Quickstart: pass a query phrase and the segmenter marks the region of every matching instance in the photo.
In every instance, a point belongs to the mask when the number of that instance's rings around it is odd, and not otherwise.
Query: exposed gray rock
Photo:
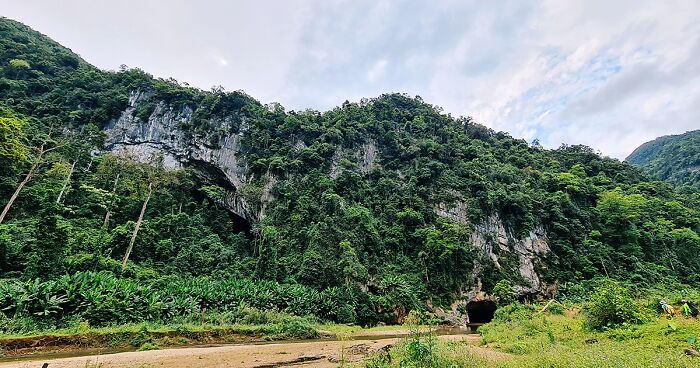
[[[307,146],[302,140],[297,140],[294,145],[295,150],[300,151],[308,147]]]
[[[494,263],[497,267],[501,268],[500,260],[508,253],[517,255],[519,265],[517,270],[522,278],[530,284],[517,286],[517,290],[520,295],[541,293],[543,286],[535,268],[536,264],[550,250],[546,233],[541,226],[534,228],[525,238],[516,239],[506,229],[503,223],[497,215],[488,216],[482,223],[476,225],[471,237],[471,241],[474,246],[479,247]]]
[[[163,102],[157,103],[146,122],[136,116],[137,109],[153,96],[150,92],[134,91],[129,96],[128,105],[119,118],[110,122],[105,128],[107,149],[112,152],[127,155],[143,162],[152,162],[155,157],[166,168],[175,169],[187,166],[200,168],[200,172],[220,182],[222,179],[230,185],[224,198],[214,199],[229,210],[251,222],[256,222],[264,217],[266,207],[272,200],[272,188],[277,181],[273,175],[267,175],[259,203],[249,203],[238,191],[250,184],[253,178],[241,151],[241,139],[248,126],[248,122],[243,118],[238,133],[226,133],[231,123],[230,118],[220,120],[212,119],[207,122],[211,128],[208,133],[197,135],[182,128],[191,125],[194,112],[189,106],[175,108]],[[340,150],[336,152],[331,167],[330,177],[337,178],[341,172],[340,161],[346,158],[354,159],[360,172],[366,174],[376,167],[376,162],[379,152],[375,141],[368,141],[353,152],[348,152],[347,156]],[[294,148],[299,151],[308,147],[302,140],[295,140]],[[267,108],[273,110],[280,107],[271,103]]]
[[[500,250],[506,252],[510,251],[508,236],[504,226],[500,219],[496,214],[488,217],[482,222],[476,225],[470,239],[474,246],[481,248],[483,254],[488,256],[500,269],[499,258],[493,248],[496,247]]]
[[[364,174],[371,172],[376,166],[376,159],[379,152],[375,141],[369,141],[362,145],[356,155],[357,160],[360,171]]]
[[[519,254],[520,264],[519,271],[521,276],[530,282],[530,288],[520,287],[519,292],[524,293],[533,294],[542,291],[543,287],[535,268],[536,263],[541,261],[543,256],[550,251],[547,237],[543,228],[540,226],[531,231],[528,236],[514,243],[512,248]]]
[[[158,103],[147,121],[143,122],[135,116],[136,108],[150,95],[137,91],[130,94],[128,106],[118,119],[109,123],[105,130],[107,147],[111,152],[127,154],[143,161],[148,161],[155,155],[159,155],[165,168],[177,168],[185,166],[200,166],[210,175],[220,176],[231,184],[232,190],[226,197],[223,204],[231,211],[250,221],[256,221],[264,211],[254,211],[236,191],[249,183],[252,178],[240,152],[240,141],[242,132],[215,137],[209,136],[190,136],[181,127],[188,124],[192,119],[193,111],[188,107],[176,109],[164,103]],[[224,126],[228,121],[211,121],[212,125]],[[265,199],[270,200],[268,187]]]
[[[516,286],[516,290],[520,296],[542,293],[547,286],[542,284],[540,275],[538,275],[536,267],[542,259],[550,250],[546,233],[543,227],[539,226],[534,229],[524,238],[517,239],[508,231],[498,215],[494,214],[486,218],[481,222],[474,225],[474,230],[470,237],[470,241],[473,245],[481,250],[482,254],[492,261],[497,268],[512,267],[512,261],[507,265],[503,264],[504,258],[517,259],[517,267],[506,271],[517,272],[528,284]],[[452,203],[439,203],[433,209],[437,215],[451,220],[456,223],[469,225],[468,208],[465,202],[457,197]],[[481,290],[477,286],[481,265],[475,264],[471,281],[472,289],[464,293],[465,300],[476,300],[483,298]]]
[[[468,314],[463,313],[463,311],[467,311],[476,304],[487,302],[495,307],[496,301],[492,295],[489,295],[482,290],[482,284],[480,279],[476,276],[472,288],[461,295],[461,298],[452,303],[449,310],[446,311],[440,308],[433,308],[429,303],[429,307],[436,316],[450,325],[455,327],[466,328],[471,321]]]
[[[277,182],[277,178],[274,176],[268,173],[265,178],[266,179],[261,196],[260,201],[260,207],[258,212],[255,218],[261,219],[264,217],[266,206],[274,199],[271,193],[272,189]]]
[[[345,168],[342,165],[342,161],[347,160],[356,164],[356,170],[363,174],[367,174],[377,167],[376,161],[379,154],[376,142],[370,140],[354,150],[351,151],[339,149],[336,150],[331,160],[330,174],[331,178],[336,179],[342,173]]]
[[[341,172],[340,163],[340,162],[342,158],[342,150],[337,148],[331,160],[330,176],[333,180],[339,177]]]
[[[449,325],[455,327],[466,328],[469,321],[468,315],[462,313],[457,310],[462,308],[459,307],[465,302],[461,301],[460,302],[453,304],[451,309],[446,311],[441,308],[433,308],[432,311],[435,315],[437,317]]]
[[[469,218],[468,207],[461,194],[455,191],[451,191],[456,199],[449,203],[443,202],[436,204],[433,208],[434,212],[439,216],[449,219],[456,223],[465,225],[469,224]]]

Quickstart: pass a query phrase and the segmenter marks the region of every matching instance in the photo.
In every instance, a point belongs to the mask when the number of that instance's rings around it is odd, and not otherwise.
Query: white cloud
[[[23,21],[79,52],[84,58],[103,68],[116,69],[121,64],[141,67],[157,76],[177,78],[206,89],[213,85],[224,85],[228,90],[243,89],[264,102],[277,101],[293,109],[328,109],[345,101],[392,92],[415,94],[455,115],[470,115],[487,125],[526,139],[538,138],[545,146],[555,147],[562,143],[586,144],[621,159],[643,141],[662,135],[700,128],[700,2],[693,0],[657,1],[653,0],[503,1],[497,2],[449,0],[426,2],[415,0],[292,0],[283,2],[209,1],[205,4],[162,0],[97,3],[86,0],[75,0],[58,3],[33,0],[16,1],[0,0],[1,14]],[[224,68],[207,68],[213,61],[207,55]]]
[[[381,78],[384,74],[388,62],[386,59],[382,59],[377,61],[367,73],[367,80],[370,82],[374,82],[379,78]]]

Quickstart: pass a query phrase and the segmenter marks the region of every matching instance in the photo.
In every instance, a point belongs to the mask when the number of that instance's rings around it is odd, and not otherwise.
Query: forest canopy
[[[169,80],[156,79],[141,70],[100,71],[57,43],[19,23],[2,18],[0,24],[0,203],[5,208],[0,223],[0,306],[6,318],[58,325],[82,318],[95,325],[168,319],[207,309],[226,310],[245,304],[337,321],[367,324],[396,321],[412,309],[449,305],[477,285],[490,294],[500,280],[520,287],[520,298],[545,290],[522,276],[519,255],[511,248],[529,239],[546,239],[547,251],[537,256],[534,271],[545,286],[574,283],[604,275],[643,284],[661,281],[700,286],[700,193],[695,189],[653,180],[633,165],[599,155],[589,147],[574,145],[548,150],[485,127],[468,118],[455,118],[419,98],[396,93],[344,104],[329,111],[287,111],[278,104],[264,105],[242,92],[203,91]],[[218,150],[227,136],[240,138],[240,158],[250,180],[234,191],[258,217],[231,213],[222,203],[229,188],[196,165],[167,168],[163,154],[145,158],[118,154],[105,144],[105,129],[131,106],[136,124],[145,124],[158,117],[158,111],[192,112],[176,126],[184,138]],[[498,263],[473,240],[489,224],[502,225],[507,245],[494,238],[485,239]],[[142,97],[134,107],[130,101],[137,93]],[[133,306],[119,304],[127,298]]]

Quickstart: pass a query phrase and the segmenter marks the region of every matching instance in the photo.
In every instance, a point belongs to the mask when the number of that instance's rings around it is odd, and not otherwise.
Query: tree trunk
[[[35,171],[39,165],[41,161],[42,157],[44,153],[43,144],[39,151],[39,153],[36,159],[32,165],[29,171],[26,175],[24,179],[20,183],[0,214],[0,225],[3,221],[12,205],[17,198],[24,186],[33,178]]]
[[[66,190],[70,183],[71,178],[78,160],[76,159],[72,164],[71,168],[65,180],[64,181],[63,185],[59,194],[56,201],[57,204],[60,204],[62,198]]]
[[[111,216],[111,210],[112,204],[110,200],[104,220],[103,225],[104,229],[108,227],[109,220]],[[111,194],[115,194],[120,176],[119,172],[115,179],[113,189]]]
[[[140,213],[133,233],[130,242],[123,259],[122,264],[122,269],[125,269],[127,263],[131,252],[132,252],[135,241],[143,218],[148,203],[152,194],[152,183],[149,183],[149,189],[148,194],[144,202]]]
[[[604,260],[603,260],[601,256],[601,264],[603,268],[607,278],[608,277],[609,277],[608,271],[607,271]]]

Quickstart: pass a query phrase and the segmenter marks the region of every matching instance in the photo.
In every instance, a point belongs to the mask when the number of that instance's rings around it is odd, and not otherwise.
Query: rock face
[[[137,91],[130,94],[128,106],[118,119],[111,122],[106,128],[106,146],[110,151],[129,155],[143,161],[148,161],[157,155],[165,168],[179,168],[185,166],[197,167],[199,172],[206,174],[210,179],[219,183],[226,183],[227,195],[219,200],[227,209],[250,222],[259,219],[264,210],[255,210],[237,192],[250,182],[252,178],[240,152],[240,142],[243,131],[215,138],[190,136],[180,128],[192,119],[193,111],[188,107],[176,109],[161,102],[156,105],[146,122],[136,117],[136,108],[150,96],[146,93]],[[214,122],[214,124],[225,125],[226,121]]]
[[[530,286],[518,285],[518,294],[535,294],[541,291],[543,286],[536,271],[537,262],[550,250],[545,231],[541,226],[534,228],[525,238],[516,239],[506,229],[503,223],[497,215],[491,215],[481,223],[476,225],[470,240],[473,245],[480,248],[494,263],[499,268],[503,267],[502,263],[506,259],[517,260],[517,270],[522,278]]]
[[[481,250],[482,254],[492,261],[497,268],[517,271],[523,282],[515,288],[520,296],[537,294],[542,292],[545,288],[537,272],[538,263],[550,250],[546,233],[543,227],[539,226],[535,228],[524,238],[516,239],[506,228],[498,215],[494,214],[475,225],[470,240],[473,245]],[[451,203],[439,203],[433,209],[438,216],[444,217],[462,225],[470,225],[467,205],[462,201],[458,199]],[[473,289],[466,292],[465,299],[470,300],[481,300],[488,299],[487,295],[482,292],[477,279],[480,272],[480,265],[475,265],[473,277]]]
[[[377,167],[377,158],[379,155],[379,150],[375,141],[370,140],[352,150],[348,151],[344,151],[340,149],[336,150],[331,160],[330,174],[331,178],[335,179],[338,178],[344,169],[341,164],[344,159],[354,163],[358,171],[363,174],[367,174]]]
[[[379,151],[377,147],[376,142],[370,141],[361,146],[359,150],[356,154],[356,156],[359,166],[360,171],[364,174],[371,172],[376,166],[376,159],[378,155]]]
[[[497,268],[518,273],[521,279],[514,289],[519,297],[538,295],[548,292],[537,271],[537,267],[543,258],[550,250],[546,233],[541,226],[535,227],[526,237],[517,239],[508,231],[498,215],[491,215],[478,224],[474,225],[474,230],[470,237],[470,241],[474,247],[480,249],[483,255],[492,261]],[[465,327],[472,323],[481,323],[490,321],[496,308],[496,301],[493,295],[489,295],[484,291],[479,277],[484,267],[480,264],[475,262],[467,289],[463,290],[459,299],[455,301],[447,311],[437,308],[432,310],[436,315],[454,326]],[[449,219],[457,223],[468,225],[467,208],[465,204],[459,200],[451,204],[441,203],[434,207],[434,211],[438,215]]]
[[[464,200],[462,195],[456,191],[452,191],[451,194],[455,197],[454,201],[448,203],[444,202],[440,202],[433,207],[434,212],[441,217],[447,218],[458,224],[467,225],[469,224],[469,218],[468,205]]]
[[[198,173],[210,181],[225,188],[226,194],[221,198],[211,198],[226,209],[253,224],[264,218],[266,206],[273,200],[271,191],[277,180],[272,174],[265,175],[260,198],[252,202],[241,194],[243,188],[251,183],[253,177],[242,152],[241,141],[246,131],[246,120],[242,121],[240,131],[233,133],[205,133],[199,136],[188,132],[182,127],[192,125],[194,111],[188,106],[176,108],[163,102],[156,103],[154,109],[145,121],[137,116],[138,109],[148,103],[153,94],[136,90],[130,94],[127,108],[122,113],[119,118],[110,122],[105,128],[107,149],[112,152],[126,155],[144,162],[153,162],[156,158],[166,168],[194,167]],[[357,171],[366,174],[377,167],[379,152],[376,142],[371,140],[347,152],[338,151],[332,160],[330,176],[336,178],[343,170],[340,166],[340,161],[344,159],[353,162]],[[215,131],[227,131],[226,127],[232,126],[228,117],[221,120],[212,119],[208,122],[211,127],[220,127]],[[307,144],[299,140],[294,143],[295,150],[304,150]]]

